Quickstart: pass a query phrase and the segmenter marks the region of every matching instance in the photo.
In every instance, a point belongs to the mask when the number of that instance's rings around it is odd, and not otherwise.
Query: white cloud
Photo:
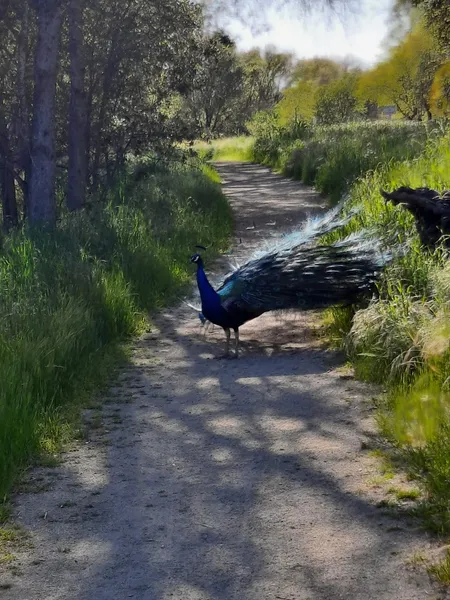
[[[269,44],[276,46],[280,50],[293,52],[298,58],[308,58],[316,56],[344,57],[353,56],[367,64],[373,64],[382,57],[384,40],[391,7],[394,0],[362,0],[361,8],[340,16],[308,15],[296,17],[288,13],[271,10],[268,15],[271,30],[256,35],[248,28],[236,19],[225,27],[237,42],[239,50],[247,50],[256,46],[262,48]]]

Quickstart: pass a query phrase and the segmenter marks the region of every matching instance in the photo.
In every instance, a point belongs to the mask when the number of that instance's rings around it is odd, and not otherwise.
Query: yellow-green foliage
[[[246,136],[240,136],[213,140],[212,142],[197,142],[193,147],[201,159],[227,162],[240,161],[250,161],[252,157],[253,138]]]
[[[148,313],[175,300],[190,280],[189,259],[195,245],[201,243],[218,250],[224,247],[231,230],[230,209],[218,186],[193,167],[174,166],[169,170],[151,165],[140,167],[112,192],[106,202],[93,204],[91,211],[66,216],[56,232],[22,231],[4,239],[0,259],[0,497],[6,493],[18,468],[40,449],[52,450],[65,429],[59,417],[100,374],[105,348],[139,331]]]
[[[388,59],[362,74],[359,78],[356,95],[360,100],[376,102],[380,105],[396,105],[401,113],[408,118],[413,118],[425,112],[424,100],[429,94],[434,74],[438,68],[440,57],[434,46],[433,37],[430,32],[420,21],[405,38],[396,46],[391,49]]]
[[[442,65],[435,75],[431,90],[430,98],[431,108],[434,114],[441,116],[448,117],[450,110],[450,61]]]
[[[287,125],[297,119],[302,119],[307,121],[311,121],[314,115],[316,99],[317,87],[313,82],[307,81],[300,81],[294,86],[286,89],[283,93],[283,97],[276,107],[279,124],[283,126]]]

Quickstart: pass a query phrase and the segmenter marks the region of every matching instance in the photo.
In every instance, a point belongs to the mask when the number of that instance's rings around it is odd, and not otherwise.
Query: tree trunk
[[[33,0],[38,20],[38,36],[35,53],[34,92],[34,110],[32,128],[31,167],[31,175],[29,191],[29,218],[32,223],[41,223],[54,224],[56,220],[55,191],[55,173],[56,169],[55,150],[55,100],[58,53],[62,19],[62,6],[59,0]]]
[[[86,188],[87,156],[86,104],[85,87],[85,73],[83,53],[83,10],[80,4],[83,0],[69,0],[69,46],[71,83],[69,117],[69,131],[68,154],[69,158],[68,179],[67,206],[69,210],[79,209],[84,205]]]
[[[28,188],[30,172],[30,142],[29,119],[29,113],[26,89],[26,72],[28,53],[29,19],[29,6],[26,2],[23,7],[23,12],[21,22],[21,29],[18,38],[17,56],[18,60],[17,83],[17,90],[19,113],[19,119],[17,127],[18,133],[18,157],[19,168],[23,173],[23,178],[21,182],[23,197],[23,218],[27,218],[28,208]]]
[[[3,106],[3,101],[0,96],[0,190],[2,198],[3,228],[7,231],[18,225],[18,218],[14,172],[12,161],[12,156],[9,137]]]
[[[112,85],[114,74],[114,65],[115,39],[113,38],[105,72],[102,89],[98,119],[94,130],[93,151],[92,178],[92,187],[93,191],[98,191],[100,184],[100,161],[103,148],[102,143],[102,132],[103,132],[107,106],[110,99],[110,90]]]
[[[111,90],[121,58],[116,55],[118,43],[122,32],[121,26],[112,29],[107,35],[111,39],[109,51],[105,67],[97,122],[91,129],[89,143],[93,155],[92,162],[92,190],[97,191],[100,186],[100,164],[102,153],[104,154],[105,150],[102,143],[102,135],[106,118],[108,104],[111,100]],[[118,21],[120,24],[124,23],[132,6],[132,0],[128,0],[120,15],[118,15]]]
[[[6,231],[18,226],[18,215],[16,198],[16,194],[14,174],[14,170],[11,164],[7,159],[0,163],[0,186],[2,197],[3,229]]]

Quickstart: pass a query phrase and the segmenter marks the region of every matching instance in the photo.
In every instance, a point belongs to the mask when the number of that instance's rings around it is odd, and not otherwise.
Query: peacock
[[[380,192],[386,201],[390,202],[396,206],[401,205],[412,214],[416,223],[416,228],[422,244],[426,247],[432,250],[436,249],[442,242],[448,249],[450,246],[450,190],[444,190],[441,195],[435,190],[426,187],[422,187],[414,189],[406,186],[402,186],[391,192],[387,192],[381,189]]]
[[[293,309],[310,310],[321,309],[332,306],[346,306],[355,304],[374,290],[374,286],[383,268],[392,260],[393,253],[381,250],[381,240],[366,231],[351,235],[341,240],[328,244],[322,243],[320,238],[344,226],[353,217],[352,213],[343,218],[339,216],[340,206],[320,217],[309,218],[299,231],[284,236],[271,247],[260,251],[243,265],[233,270],[216,290],[210,283],[204,269],[204,262],[199,251],[190,258],[197,268],[196,278],[201,300],[201,310],[198,317],[224,328],[226,337],[226,349],[223,357],[230,357],[231,328],[235,335],[235,358],[239,356],[239,328],[245,323],[267,312]],[[204,246],[197,246],[201,250],[205,250]]]

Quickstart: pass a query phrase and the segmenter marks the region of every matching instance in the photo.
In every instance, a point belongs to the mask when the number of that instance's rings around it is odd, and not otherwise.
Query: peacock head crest
[[[195,253],[195,254],[191,256],[191,262],[196,264],[201,267],[203,266],[203,261],[201,256],[199,253]],[[197,244],[196,248],[207,251],[206,250],[206,247],[198,245]]]
[[[203,266],[203,261],[201,256],[197,253],[193,255],[192,255],[190,260],[191,262],[196,264],[199,266]]]

